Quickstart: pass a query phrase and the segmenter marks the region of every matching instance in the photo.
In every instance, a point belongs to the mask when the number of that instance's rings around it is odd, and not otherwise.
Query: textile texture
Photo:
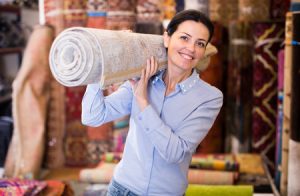
[[[230,0],[226,1],[222,0],[210,0],[209,3],[209,15],[211,20],[214,21],[219,22],[224,25],[226,26],[228,25],[230,21],[235,20],[238,18],[238,0]]]
[[[0,181],[0,195],[5,195],[3,196],[10,195],[37,195],[41,193],[41,191],[45,189],[47,185],[47,183],[46,182],[31,180],[11,179],[5,179],[1,180]]]
[[[108,8],[108,0],[88,0],[87,3],[87,11],[94,12],[107,12]]]
[[[82,125],[80,120],[75,120],[75,119],[70,122],[66,124],[66,138],[64,142],[65,154],[65,165],[68,166],[84,166],[88,165],[88,161],[87,156],[88,158],[88,152],[87,147],[88,139],[86,133],[85,127]]]
[[[108,3],[108,11],[129,11],[134,12],[136,8],[137,0],[109,0],[107,1]]]
[[[87,147],[88,158],[87,156],[88,161],[88,165],[93,166],[97,165],[101,160],[102,155],[108,152],[112,151],[113,145],[113,141],[112,143],[113,138],[113,134],[112,123],[107,123],[98,127],[87,127],[87,134],[88,138]]]
[[[137,0],[110,0],[109,2],[108,0],[107,20],[107,29],[114,30],[135,30],[136,16],[135,10],[137,4]]]
[[[63,141],[65,129],[65,117],[64,108],[65,110],[64,100],[65,88],[54,79],[51,74],[49,83],[50,87],[49,90],[50,96],[48,104],[47,120],[46,125],[47,132],[46,133],[46,141],[44,161],[44,166],[48,168],[53,168],[62,167],[64,164],[64,158]],[[51,25],[55,30],[55,35],[58,35],[64,28],[64,1],[56,0],[44,0],[44,5],[45,23]]]
[[[47,26],[36,26],[30,38],[25,50],[21,68],[13,84],[13,108],[14,128],[12,140],[9,149],[5,165],[5,176],[12,177],[22,176],[26,178],[37,178],[42,163],[44,152],[44,136],[46,131],[45,128],[47,112],[47,105],[49,98],[49,89],[50,73],[48,59],[49,50],[54,37],[54,32],[52,28]],[[41,47],[40,43],[44,43]],[[30,116],[28,113],[30,110]]]
[[[106,16],[93,16],[92,14],[88,13],[87,23],[87,27],[94,28],[105,29],[106,27],[106,23],[107,19]]]
[[[142,68],[149,56],[154,56],[158,59],[160,69],[166,66],[166,50],[163,45],[163,38],[159,35],[154,35],[96,29],[78,27],[66,30],[57,37],[52,45],[50,53],[50,67],[53,74],[58,81],[67,86],[75,86],[84,85],[101,81],[103,87],[107,86],[114,83],[119,83],[130,78],[138,77]],[[206,66],[210,57],[217,52],[216,48],[210,44],[207,47],[204,59],[198,63],[197,69],[200,69]],[[142,51],[137,57],[135,51]]]
[[[59,195],[70,196],[74,195],[74,192],[70,186],[66,183],[56,180],[46,180],[47,186],[46,188],[42,190],[41,195]]]
[[[88,152],[87,150],[88,138],[86,130],[86,127],[82,125],[81,120],[81,101],[84,93],[85,87],[76,87],[74,88],[66,88],[66,92],[65,97],[66,97],[65,102],[66,108],[65,106],[66,123],[65,140],[64,144],[65,154],[65,165],[70,166],[83,166],[88,164]]]
[[[196,184],[215,185],[233,185],[237,179],[238,178],[238,174],[237,172],[221,171],[208,170],[194,169],[189,169],[188,174],[188,180],[189,184]]]
[[[85,91],[85,87],[74,87],[70,88],[66,88],[66,104],[65,102],[66,108],[65,114],[66,116],[66,129],[64,143],[65,165],[70,166],[94,166],[98,164],[101,159],[101,157],[104,152],[111,151],[112,143],[112,123],[107,123],[98,127],[93,127],[83,126],[81,123],[81,103],[83,95]]]
[[[239,11],[238,9],[239,15],[239,20],[246,21],[265,21],[269,19],[270,19],[270,1],[272,0],[262,0],[258,1],[246,0],[239,0]]]
[[[66,89],[54,79],[51,77],[50,88],[50,96],[48,118],[47,124],[46,147],[45,166],[49,168],[54,168],[61,167],[70,163],[74,165],[82,165],[82,161],[76,162],[77,161],[72,162],[73,154],[68,153],[74,149],[76,151],[80,145],[84,146],[78,150],[84,154],[87,154],[87,144],[86,127],[80,126],[80,116],[76,110],[74,105],[67,105],[70,103],[75,103],[74,99],[77,100],[81,99],[77,97],[67,97],[74,95],[69,93],[69,89]],[[105,1],[67,0],[62,1],[54,0],[47,0],[45,3],[45,9],[46,23],[53,25],[56,30],[56,35],[66,28],[77,26],[85,26],[87,22],[87,11],[102,11],[107,9],[107,2]],[[94,28],[102,28],[105,24],[105,18],[101,17],[101,18],[96,17],[89,21],[89,25]],[[78,160],[79,155],[75,151],[74,156],[74,160]],[[71,131],[74,129],[79,131],[78,135]],[[77,106],[80,107],[80,103],[76,102]],[[77,136],[79,135],[83,137],[82,139]]]
[[[190,168],[204,169],[211,170],[232,171],[239,171],[239,165],[237,161],[235,159],[234,155],[230,154],[195,154],[197,155],[193,155],[192,160],[190,166]]]
[[[239,173],[242,174],[253,174],[262,176],[266,174],[265,173],[263,166],[263,162],[262,158],[259,154],[249,153],[238,153],[240,154],[236,154],[235,158],[239,165]]]
[[[254,191],[252,186],[242,185],[237,186],[225,185],[212,186],[210,185],[189,185],[185,194],[187,196],[200,196],[198,195],[205,196],[214,196],[218,195],[227,196],[252,196]]]
[[[35,180],[13,179],[3,179],[1,180],[0,181],[0,195],[8,196],[9,195],[14,195],[18,196],[25,195],[31,196],[40,195],[58,195],[70,196],[74,195],[74,193],[68,184],[64,183],[60,181],[53,180],[39,181]]]
[[[85,26],[86,24],[87,17],[86,14],[86,1],[84,0],[64,0],[64,28],[66,28],[76,26]]]
[[[49,91],[50,95],[48,105],[47,119],[46,126],[47,131],[46,134],[46,141],[44,161],[44,166],[47,168],[55,168],[62,167],[65,161],[64,148],[65,123],[66,116],[65,113],[65,88],[55,80],[51,74],[49,85],[50,85]]]
[[[63,1],[59,0],[44,0],[44,12],[45,16],[46,24],[49,24],[53,26],[55,30],[55,35],[58,35],[64,28],[64,16],[63,12],[64,8],[64,4]]]
[[[87,17],[86,16],[86,7],[87,5],[85,0],[63,0],[65,1],[57,0],[45,0],[44,2],[44,6],[46,23],[51,25],[54,26],[55,30],[55,34],[57,35],[66,28],[68,27],[79,26],[85,26],[86,24]]]
[[[106,28],[110,30],[130,30],[135,31],[136,18],[136,14],[134,12],[120,11],[119,12],[115,11],[110,11],[107,13],[107,17]]]
[[[254,52],[253,85],[253,100],[252,123],[253,123],[252,130],[252,147],[254,152],[260,153],[268,158],[270,164],[274,169],[274,162],[276,134],[276,120],[277,98],[277,55],[284,37],[284,24],[272,22],[273,23],[255,23],[253,26],[254,39],[256,43]]]
[[[160,22],[162,19],[162,8],[163,6],[162,1],[158,0],[138,0],[137,3],[136,9],[137,11],[137,22],[147,23]]]

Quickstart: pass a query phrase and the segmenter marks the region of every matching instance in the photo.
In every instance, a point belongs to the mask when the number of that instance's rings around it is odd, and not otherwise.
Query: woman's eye
[[[205,47],[205,43],[201,42],[197,42],[197,46],[201,48],[204,48]]]
[[[189,40],[188,39],[188,37],[186,36],[180,36],[180,40],[181,39],[185,41]]]

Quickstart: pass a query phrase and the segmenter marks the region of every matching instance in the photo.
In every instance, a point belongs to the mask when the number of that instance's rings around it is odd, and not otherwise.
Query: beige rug
[[[57,80],[62,84],[70,87],[75,86],[86,85],[92,83],[101,83],[103,87],[107,86],[114,83],[120,83],[130,78],[139,77],[147,59],[154,55],[160,64],[159,69],[165,68],[167,64],[167,55],[166,50],[163,44],[163,37],[159,35],[144,34],[128,32],[97,29],[89,28],[75,27],[67,29],[57,36],[51,48],[50,55],[50,66],[52,73]],[[197,68],[201,70],[208,66],[209,60],[212,55],[217,53],[217,49],[210,44],[207,47],[204,59],[200,62]]]

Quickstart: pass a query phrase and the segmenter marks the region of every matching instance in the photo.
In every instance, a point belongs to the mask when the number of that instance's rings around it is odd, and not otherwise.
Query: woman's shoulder
[[[199,78],[196,92],[203,95],[203,93],[206,97],[213,98],[223,98],[223,94],[221,90],[214,86],[208,83],[200,78]]]

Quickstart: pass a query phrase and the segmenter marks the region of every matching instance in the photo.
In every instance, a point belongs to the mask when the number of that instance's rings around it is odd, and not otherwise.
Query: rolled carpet
[[[167,55],[166,50],[163,44],[163,37],[159,35],[142,34],[136,33],[88,28],[74,27],[66,30],[59,34],[52,45],[49,58],[51,71],[55,78],[62,84],[68,87],[86,85],[92,83],[101,83],[102,87],[115,83],[119,83],[131,78],[138,77],[148,58],[155,56],[159,63],[160,70],[166,67],[167,63]],[[205,56],[197,65],[197,69],[201,70],[206,68],[209,62],[210,56],[217,53],[217,49],[213,45],[209,44],[206,49]]]
[[[233,185],[236,181],[238,178],[238,173],[236,172],[223,171],[219,171],[200,169],[189,169],[188,174],[188,180],[189,184],[193,184],[210,185]]]
[[[190,184],[187,189],[185,195],[188,196],[199,196],[197,195],[206,196],[252,196],[253,194],[253,187],[249,185],[235,185],[237,186],[231,185],[198,185]]]

